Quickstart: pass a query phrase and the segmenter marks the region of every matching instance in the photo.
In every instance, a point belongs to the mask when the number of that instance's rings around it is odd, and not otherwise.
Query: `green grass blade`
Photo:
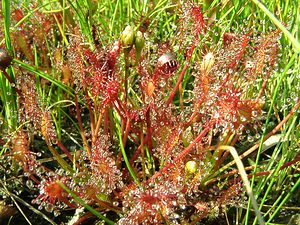
[[[16,59],[12,60],[19,66],[24,69],[37,75],[49,81],[53,84],[54,84],[58,87],[65,91],[72,96],[74,96],[74,94],[73,89],[70,88],[65,85],[61,82],[52,78],[51,76],[46,73],[43,72],[21,61]]]
[[[2,3],[2,15],[4,19],[4,34],[6,46],[9,52],[11,53],[13,52],[12,43],[11,45],[10,30],[10,1],[8,0],[3,0]]]
[[[123,145],[122,135],[121,133],[120,126],[117,124],[116,124],[118,136],[119,141],[122,154],[126,165],[128,170],[135,182],[140,188],[141,186],[141,184],[139,180],[135,174],[131,166],[126,153]]]

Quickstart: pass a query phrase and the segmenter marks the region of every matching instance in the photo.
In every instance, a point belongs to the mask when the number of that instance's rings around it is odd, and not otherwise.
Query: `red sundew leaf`
[[[63,202],[64,203],[69,207],[71,208],[75,208],[77,206],[76,205],[70,202],[68,197],[68,193],[57,183],[58,180],[63,183],[65,184],[68,180],[69,179],[65,177],[55,176],[43,180],[38,186],[40,190],[40,195],[38,195],[34,202],[39,202],[36,200],[41,200],[42,204],[46,204],[48,203],[54,206],[54,205],[58,206],[59,205]]]
[[[225,34],[224,32],[223,38],[223,42],[225,46],[227,46],[231,44],[234,40],[237,40],[237,35],[233,33],[226,32]]]
[[[12,16],[13,14],[13,20],[14,18],[16,22],[19,22],[24,16],[23,12],[21,11],[23,10],[17,9],[13,11]]]
[[[94,97],[95,97],[100,94],[103,90],[103,77],[101,71],[100,71],[94,75],[94,76],[87,80],[87,81],[90,80],[91,82],[90,84],[88,83],[86,84],[90,85],[91,85],[91,90]]]
[[[31,155],[28,144],[28,138],[24,131],[22,130],[20,130],[17,134],[13,141],[12,151],[14,159],[23,166],[24,171],[28,171],[29,164],[31,159],[30,155]]]
[[[116,67],[115,66],[117,60],[117,57],[120,55],[121,43],[120,41],[116,41],[113,45],[109,52],[108,53],[108,67],[111,71],[112,70]]]
[[[240,101],[237,106],[237,110],[239,114],[247,119],[247,121],[251,120],[252,116],[253,116],[253,112],[257,112],[255,113],[259,114],[261,113],[263,104],[259,102],[256,100],[243,100],[245,101]]]
[[[118,97],[118,91],[120,86],[119,82],[115,81],[117,80],[111,80],[113,81],[109,81],[106,86],[106,90],[104,94],[104,98],[103,105],[105,106],[114,100]]]
[[[84,56],[87,61],[90,65],[93,65],[93,68],[100,68],[102,67],[98,58],[96,54],[91,51],[90,49],[86,49],[83,53]]]
[[[43,21],[42,25],[42,29],[44,33],[49,33],[51,28],[52,28],[52,23],[50,21],[46,20],[47,21]]]
[[[234,199],[235,197],[239,196],[242,191],[242,184],[240,183],[236,183],[238,184],[235,184],[231,186],[226,190],[222,191],[220,194],[219,201],[218,201],[220,205],[223,204],[225,203],[223,202],[229,202],[229,201]]]
[[[226,121],[229,122],[233,123],[235,127],[237,127],[242,123],[246,122],[247,123],[253,122],[255,115],[257,115],[261,114],[262,103],[261,103],[257,100],[247,99],[245,100],[241,99],[241,94],[239,90],[233,89],[234,90],[229,90],[221,95],[217,104],[219,106],[218,111],[218,113],[219,117],[224,118],[222,119],[227,118]],[[236,121],[232,120],[235,118]]]
[[[240,61],[246,50],[247,44],[248,46],[249,38],[249,34],[245,34],[247,35],[243,35],[242,40],[239,51],[238,51],[236,56],[233,60],[229,65],[228,68],[231,69],[232,69],[237,65],[238,61]]]
[[[205,28],[205,23],[203,14],[200,7],[193,3],[188,11],[188,15],[187,16],[189,20],[189,22],[191,22],[192,23],[187,26],[191,26],[191,31],[193,32],[194,36],[193,40],[193,44],[188,47],[187,46],[187,50],[185,54],[188,59],[190,59],[193,53],[195,48],[198,44],[199,40],[199,36],[203,31]]]
[[[195,24],[194,23],[195,27],[195,33],[196,35],[200,35],[205,26],[203,14],[200,8],[201,7],[199,7],[194,4],[192,6],[191,13],[193,17]]]
[[[275,62],[277,50],[277,44],[276,42],[278,34],[278,31],[273,31],[273,32],[263,39],[262,40],[262,41],[257,47],[253,58],[255,62],[255,65],[250,72],[251,75],[255,78],[258,74],[262,73],[264,68],[266,67],[268,61],[269,66],[273,66]]]

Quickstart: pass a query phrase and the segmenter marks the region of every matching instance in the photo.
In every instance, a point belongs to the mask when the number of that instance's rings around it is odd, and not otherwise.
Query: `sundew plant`
[[[299,52],[300,1],[193,1],[170,1],[166,0],[142,1],[121,0],[115,1],[78,0],[28,1],[2,0],[0,22],[0,224],[124,224],[298,224],[300,206],[299,177],[300,145],[299,109],[300,105]]]

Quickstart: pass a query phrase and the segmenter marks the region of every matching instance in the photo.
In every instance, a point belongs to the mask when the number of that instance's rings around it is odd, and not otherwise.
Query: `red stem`
[[[131,126],[129,117],[127,117],[127,120],[124,133],[123,136],[123,144],[124,148],[125,148],[128,137],[128,136],[130,129]]]
[[[99,130],[100,130],[102,119],[105,111],[105,107],[104,109],[102,109],[99,115],[96,126],[93,137],[92,136],[92,141],[93,145],[94,145],[97,139]]]
[[[58,140],[57,139],[57,143],[56,143],[59,148],[63,151],[70,160],[71,161],[73,161],[73,157],[72,156],[65,146]]]
[[[146,112],[146,116],[147,130],[147,141],[149,150],[151,153],[153,148],[152,143],[152,131],[151,126],[150,111],[150,107],[149,105]]]
[[[182,80],[189,65],[189,64],[187,61],[183,68],[177,80],[177,82],[175,86],[170,94],[170,95],[167,101],[166,105],[168,106],[172,101],[180,84],[181,84]],[[187,60],[190,61],[190,58]]]
[[[92,135],[94,135],[95,123],[93,115],[93,111],[91,105],[91,100],[89,96],[88,95],[87,90],[86,92],[86,96],[88,108],[90,120],[91,125],[91,129]]]
[[[108,108],[106,108],[104,112],[104,133],[107,134],[108,134],[109,121],[108,114]]]
[[[18,89],[15,84],[14,80],[9,76],[5,70],[2,71],[2,72],[5,77],[9,82],[9,83],[14,85],[14,88],[17,93],[20,97],[23,97],[23,95],[21,91],[21,90]]]
[[[72,156],[65,146],[59,141],[57,141],[57,145],[67,156],[72,163],[74,161]],[[77,168],[80,168],[80,166],[75,160],[75,164]]]

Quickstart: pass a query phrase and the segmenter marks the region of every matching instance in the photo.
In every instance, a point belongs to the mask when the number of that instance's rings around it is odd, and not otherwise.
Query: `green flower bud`
[[[99,200],[103,201],[107,201],[105,202],[109,201],[109,196],[103,193],[98,193],[100,194],[96,194],[96,196]]]
[[[140,59],[141,53],[145,43],[145,40],[142,32],[138,31],[137,32],[135,37],[135,41],[134,43],[136,51],[136,63],[138,63]]]
[[[184,147],[187,147],[193,140],[193,134],[191,128],[192,127],[188,127],[183,133],[182,138]]]
[[[144,47],[145,41],[144,37],[142,32],[138,31],[137,32],[135,38],[135,42],[134,42],[136,50],[139,52],[141,52],[143,47]]]
[[[121,36],[121,40],[122,46],[125,48],[123,49],[129,52],[131,49],[134,43],[135,35],[135,33],[131,26],[128,25],[122,33]]]
[[[196,162],[194,161],[188,161],[185,166],[185,171],[189,174],[193,174],[197,172],[198,166]]]

